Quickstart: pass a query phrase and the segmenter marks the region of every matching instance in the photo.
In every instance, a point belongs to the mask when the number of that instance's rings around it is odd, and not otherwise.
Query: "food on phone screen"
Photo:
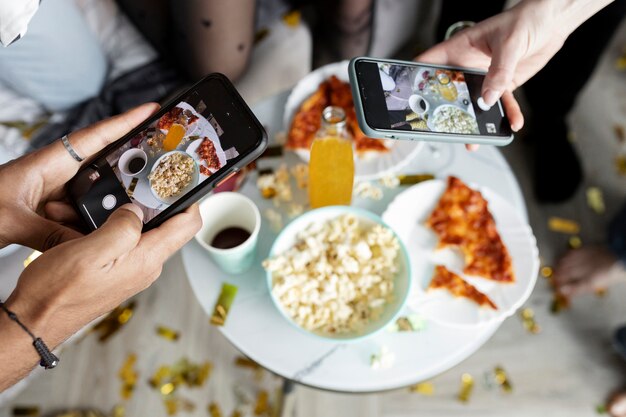
[[[149,178],[152,188],[160,198],[165,199],[178,195],[189,186],[192,181],[195,167],[195,163],[192,157],[182,152],[174,152],[163,157],[150,175]]]
[[[455,297],[462,297],[470,300],[482,307],[488,307],[496,310],[498,309],[494,302],[486,295],[477,289],[458,275],[448,270],[445,266],[437,265],[434,273],[427,290],[444,289],[446,290]]]
[[[439,239],[439,248],[451,247],[459,249],[463,254],[465,261],[464,273],[504,283],[513,283],[515,279],[511,257],[497,230],[496,223],[489,210],[488,203],[480,192],[469,187],[458,178],[450,176],[448,180],[447,188],[441,197],[437,205],[425,223],[436,233]]]
[[[221,168],[221,166],[214,143],[207,137],[204,137],[198,148],[196,152],[201,159],[206,162],[206,168],[203,164],[201,167],[201,172],[205,175],[209,175],[215,172]]]
[[[474,117],[473,117],[467,112],[455,106],[441,106],[433,112],[432,123],[435,131],[460,134],[479,134],[478,126]]]
[[[186,131],[185,127],[182,125],[177,123],[173,123],[169,128],[167,133],[163,142],[163,150],[167,152],[174,150],[178,146],[185,135]]]

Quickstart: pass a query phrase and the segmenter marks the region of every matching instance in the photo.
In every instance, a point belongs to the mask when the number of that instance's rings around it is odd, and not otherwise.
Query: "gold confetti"
[[[541,268],[540,272],[543,277],[548,279],[552,278],[553,274],[553,268],[549,266],[545,266]]]
[[[218,404],[214,402],[211,402],[208,407],[208,410],[211,417],[222,417],[223,415],[220,408]]]
[[[13,416],[21,416],[36,417],[40,415],[40,408],[37,406],[17,406],[12,409],[12,412]]]
[[[423,395],[432,396],[434,393],[434,385],[430,382],[424,382],[413,385],[409,388],[410,392],[414,393],[418,393]]]
[[[553,216],[549,218],[548,225],[549,229],[552,231],[567,234],[578,234],[580,231],[580,227],[578,223],[574,221],[567,219]]]
[[[247,358],[242,356],[238,356],[235,360],[235,365],[242,368],[247,368],[255,370],[260,368],[260,365],[253,361]]]
[[[132,318],[136,303],[132,301],[125,306],[119,306],[110,313],[97,324],[93,327],[92,331],[99,333],[99,342],[105,342]]]
[[[494,370],[495,378],[496,382],[500,385],[504,392],[508,393],[512,392],[512,386],[507,374],[505,370],[500,366],[496,366]]]
[[[124,405],[118,404],[113,409],[111,413],[111,417],[125,417],[126,413]]]
[[[405,174],[399,174],[398,178],[400,182],[400,185],[413,185],[422,182],[434,179],[434,175],[430,174],[411,174],[413,175]]]
[[[300,24],[301,16],[301,12],[298,10],[294,10],[290,12],[289,12],[284,15],[283,15],[282,19],[285,24],[290,27],[296,27]]]
[[[139,178],[135,177],[131,180],[131,182],[127,190],[127,193],[129,197],[132,197],[139,180]]]
[[[541,332],[540,326],[536,323],[534,311],[530,308],[525,308],[521,310],[520,314],[522,321],[523,326],[529,333],[533,334],[537,334]]]
[[[157,326],[156,331],[157,335],[158,335],[163,338],[170,341],[176,341],[179,339],[180,333],[168,327],[164,326]]]
[[[226,283],[223,283],[222,288],[209,323],[218,326],[223,326],[227,318],[228,313],[234,301],[234,299],[237,293],[238,287],[234,285]]]
[[[122,399],[127,400],[131,398],[135,388],[138,379],[138,375],[137,371],[133,368],[135,364],[137,359],[137,355],[131,352],[127,357],[124,363],[118,372],[118,376],[122,382],[120,393]]]
[[[270,411],[269,404],[269,396],[267,391],[263,390],[258,393],[254,409],[254,415],[259,416],[266,414]]]
[[[557,314],[566,309],[569,307],[569,299],[562,294],[558,292],[554,292],[554,297],[552,301],[550,309],[553,314]]]
[[[607,412],[607,408],[605,404],[598,404],[595,409],[597,414],[606,414]]]
[[[586,192],[586,197],[588,206],[597,214],[604,214],[606,210],[604,200],[603,193],[601,189],[597,187],[589,187]]]
[[[167,383],[161,386],[160,391],[162,395],[168,395],[175,391],[175,386],[174,384],[170,382],[171,383]]]
[[[23,264],[24,268],[25,268],[42,254],[43,253],[35,250],[24,260]]]
[[[195,404],[189,400],[179,397],[175,397],[169,396],[164,398],[164,403],[166,410],[167,414],[171,416],[176,414],[180,411],[191,412],[195,410]]]
[[[604,297],[607,295],[608,291],[608,289],[606,288],[596,288],[594,291],[595,295],[598,297]]]
[[[459,394],[458,393],[458,398],[460,401],[465,403],[469,401],[474,385],[474,380],[472,376],[468,373],[464,373],[461,377],[461,386]]]
[[[620,71],[626,70],[626,55],[620,57],[616,60],[615,65],[616,69]]]
[[[582,245],[582,241],[580,237],[578,236],[571,236],[568,240],[568,247],[571,249],[579,249]]]
[[[234,410],[231,415],[231,417],[242,417],[242,415],[240,411],[238,410]]]
[[[615,166],[616,170],[619,175],[626,175],[626,154],[621,154],[616,157],[615,162]]]

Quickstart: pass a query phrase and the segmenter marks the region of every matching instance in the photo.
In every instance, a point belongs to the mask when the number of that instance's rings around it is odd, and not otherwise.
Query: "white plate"
[[[423,146],[422,141],[386,140],[391,150],[385,153],[368,152],[362,155],[355,156],[355,179],[360,181],[377,179],[400,170],[410,162]],[[302,103],[317,90],[320,84],[328,78],[333,75],[345,82],[349,82],[348,69],[348,60],[323,66],[312,72],[299,81],[292,91],[286,102],[283,123],[285,131],[289,130],[292,119]],[[309,150],[296,150],[296,154],[307,163],[310,155]]]
[[[538,251],[535,238],[530,227],[521,217],[516,209],[507,201],[489,189],[482,187],[477,187],[488,202],[490,211],[494,217],[498,231],[508,249],[512,259],[516,279],[514,283],[499,283],[477,277],[468,276],[462,273],[463,261],[459,254],[449,249],[436,251],[437,236],[423,224],[438,202],[447,185],[445,180],[433,180],[416,185],[398,195],[383,214],[383,219],[398,235],[403,241],[409,253],[414,282],[412,293],[409,298],[408,307],[441,324],[456,326],[474,326],[500,321],[514,313],[528,298],[534,287],[539,267]],[[426,291],[429,284],[436,264],[442,264],[461,276],[481,291],[489,296],[498,307],[497,311],[479,306],[470,300],[454,297],[445,290]]]

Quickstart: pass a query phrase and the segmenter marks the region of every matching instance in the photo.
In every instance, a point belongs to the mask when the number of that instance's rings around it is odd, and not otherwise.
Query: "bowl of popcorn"
[[[194,188],[199,182],[199,169],[195,160],[188,153],[181,151],[172,151],[164,154],[156,160],[148,177],[152,193],[156,199],[166,204],[171,204],[178,200],[181,196]]]
[[[331,206],[310,211],[294,220],[281,231],[263,265],[267,273],[267,282],[273,302],[286,319],[300,329],[323,338],[344,341],[355,341],[371,335],[393,322],[404,306],[411,287],[410,265],[407,252],[397,235],[377,216],[365,210],[344,206]]]

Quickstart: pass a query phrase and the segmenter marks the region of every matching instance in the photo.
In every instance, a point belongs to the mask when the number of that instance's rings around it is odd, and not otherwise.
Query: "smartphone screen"
[[[374,129],[441,133],[456,135],[511,136],[510,124],[500,102],[490,108],[478,106],[484,75],[478,72],[450,69],[420,64],[403,64],[360,60],[355,64],[366,121]]]
[[[240,161],[260,146],[264,133],[258,122],[238,95],[233,95],[232,91],[220,77],[209,77],[197,85],[140,127],[128,135],[78,173],[71,184],[70,190],[77,207],[92,228],[100,226],[117,207],[132,202],[143,210],[145,224],[157,220],[182,201],[188,198],[224,172],[229,172]]]

